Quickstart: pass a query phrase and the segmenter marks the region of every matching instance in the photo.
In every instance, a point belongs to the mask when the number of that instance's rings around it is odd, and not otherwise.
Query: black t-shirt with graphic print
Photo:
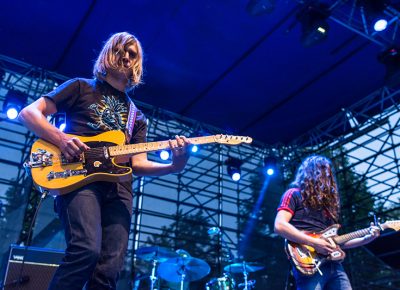
[[[299,188],[291,188],[283,194],[279,205],[276,211],[285,210],[289,212],[293,215],[290,221],[290,223],[298,229],[309,232],[319,232],[334,224],[335,222],[330,213],[325,209],[306,209],[303,204],[303,199]]]
[[[126,124],[129,112],[129,97],[124,93],[117,90],[104,81],[96,79],[90,79],[77,78],[67,81],[48,94],[43,96],[50,99],[55,103],[58,112],[66,113],[67,119],[67,126],[64,132],[83,136],[91,136],[112,130],[120,130],[125,132]],[[142,112],[138,109],[130,143],[133,144],[146,142],[146,138],[147,126],[146,119]],[[122,184],[131,191],[131,186],[129,181]]]

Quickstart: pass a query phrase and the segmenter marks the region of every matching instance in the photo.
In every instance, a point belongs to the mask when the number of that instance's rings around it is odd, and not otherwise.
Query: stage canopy
[[[213,0],[195,1],[170,0],[112,1],[7,1],[3,3],[0,12],[0,53],[69,77],[91,77],[92,65],[104,41],[114,32],[128,31],[140,38],[145,54],[145,83],[136,90],[136,99],[215,126],[231,133],[251,136],[257,140],[270,144],[292,140],[383,86],[386,71],[384,64],[378,60],[378,54],[386,50],[398,40],[395,28],[389,28],[388,32],[377,33],[361,25],[360,7],[356,6],[351,14],[352,1],[324,1],[326,5],[306,6],[297,1],[217,1]],[[321,19],[322,30],[313,37],[310,24],[316,19]],[[315,38],[326,38],[316,45],[311,42]],[[389,1],[394,9],[397,4],[393,1]],[[347,7],[341,6],[343,2],[347,2]]]

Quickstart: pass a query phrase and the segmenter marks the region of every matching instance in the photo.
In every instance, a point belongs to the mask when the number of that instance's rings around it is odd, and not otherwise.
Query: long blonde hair
[[[141,45],[137,38],[133,35],[127,32],[114,33],[108,40],[107,40],[102,49],[94,65],[93,71],[93,75],[98,78],[103,78],[107,74],[109,70],[119,70],[122,66],[122,62],[118,60],[117,54],[126,47],[131,45],[135,45],[137,49],[137,55],[133,62],[132,69],[132,76],[129,80],[129,86],[132,87],[136,86],[142,82],[143,69],[142,65],[143,59],[143,54]]]
[[[303,198],[303,203],[306,208],[319,209],[327,208],[337,222],[339,216],[339,212],[340,202],[337,184],[332,167],[331,161],[326,157],[317,155],[313,155],[308,157],[303,161],[298,170],[293,184],[297,187],[299,187]]]

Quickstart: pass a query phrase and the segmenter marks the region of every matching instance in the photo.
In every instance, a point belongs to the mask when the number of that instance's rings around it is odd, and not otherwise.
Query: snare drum
[[[206,290],[231,290],[235,289],[235,282],[233,278],[227,274],[224,273],[223,277],[218,278],[214,278],[209,281],[206,285]]]

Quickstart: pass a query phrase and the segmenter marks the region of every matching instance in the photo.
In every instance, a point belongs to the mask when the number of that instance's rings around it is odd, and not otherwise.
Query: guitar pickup
[[[48,175],[47,174],[47,178],[49,181],[55,179],[61,179],[61,178],[65,179],[69,177],[74,176],[82,175],[86,176],[87,172],[87,170],[86,169],[74,170],[69,170],[69,169],[64,171],[58,172],[50,171]]]

